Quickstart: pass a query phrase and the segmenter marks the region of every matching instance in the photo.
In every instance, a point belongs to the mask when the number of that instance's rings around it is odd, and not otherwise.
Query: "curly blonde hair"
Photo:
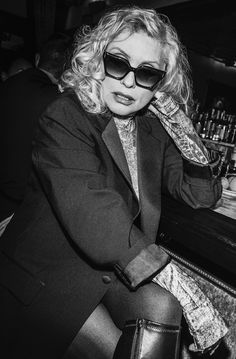
[[[95,28],[84,27],[81,32],[75,39],[75,43],[74,50],[71,61],[71,68],[65,71],[62,77],[62,88],[72,88],[87,111],[93,113],[101,113],[106,111],[106,105],[102,97],[101,84],[104,78],[103,61],[103,54],[109,43],[113,41],[118,35],[127,30],[132,34],[136,32],[144,32],[149,36],[160,41],[163,47],[166,70],[166,75],[163,81],[162,80],[157,90],[168,93],[178,103],[184,107],[186,112],[192,99],[192,88],[189,74],[190,69],[185,50],[179,39],[176,31],[166,16],[158,13],[152,9],[145,9],[134,6],[117,9],[104,15]]]

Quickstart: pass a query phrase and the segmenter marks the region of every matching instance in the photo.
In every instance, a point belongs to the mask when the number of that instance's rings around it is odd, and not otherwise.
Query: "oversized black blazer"
[[[37,123],[39,117],[49,104],[56,98],[59,93],[57,86],[53,84],[47,75],[41,70],[34,68],[30,68],[19,73],[11,77],[0,85],[0,161],[1,165],[0,176],[0,221],[12,214],[21,202],[24,196],[31,167],[31,163],[32,141]]]
[[[155,242],[157,233],[161,207],[161,192],[164,190],[195,208],[211,206],[219,197],[221,189],[220,181],[209,177],[200,178],[195,170],[194,178],[189,171],[185,172],[182,158],[172,141],[165,132],[157,118],[146,115],[137,116],[137,143],[138,175],[140,194],[139,201],[133,189],[126,160],[114,121],[108,116],[88,114],[81,107],[75,95],[62,94],[58,100],[51,104],[41,118],[33,152],[34,170],[31,177],[31,184],[23,205],[16,213],[1,240],[0,281],[1,285],[14,295],[16,303],[12,305],[0,304],[3,316],[14,308],[21,312],[21,331],[25,330],[26,317],[36,317],[42,332],[62,351],[67,347],[83,323],[101,299],[116,277],[114,268],[121,271]],[[12,325],[16,319],[11,317],[12,324],[8,317],[8,326]],[[13,303],[11,298],[7,303]]]

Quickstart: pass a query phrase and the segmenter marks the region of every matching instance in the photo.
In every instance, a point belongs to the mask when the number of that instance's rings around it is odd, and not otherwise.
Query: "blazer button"
[[[107,275],[103,275],[105,276],[102,276],[102,280],[105,284],[109,284],[111,282],[111,278]]]

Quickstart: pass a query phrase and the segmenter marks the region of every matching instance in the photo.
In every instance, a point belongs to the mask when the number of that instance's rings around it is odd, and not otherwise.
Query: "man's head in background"
[[[6,58],[2,58],[0,71],[1,75],[1,81],[4,81],[13,76],[24,70],[34,67],[36,67],[45,72],[49,77],[53,83],[57,83],[61,75],[65,68],[71,51],[72,37],[60,33],[53,35],[47,40],[42,44],[35,56],[35,60],[30,60],[22,54],[22,50],[17,51],[15,54],[8,59]]]
[[[65,69],[68,58],[70,54],[71,38],[69,36],[62,34],[54,34],[40,47],[39,51],[36,55],[35,62],[36,66],[47,73],[52,75],[51,79],[54,83],[58,81],[62,73]]]

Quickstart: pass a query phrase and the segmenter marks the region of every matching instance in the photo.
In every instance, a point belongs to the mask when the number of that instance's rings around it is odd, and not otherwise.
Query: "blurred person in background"
[[[65,67],[69,49],[69,38],[63,34],[55,34],[46,41],[41,47],[39,53],[36,54],[35,67],[19,58],[11,64],[6,81],[0,84],[0,161],[1,165],[0,178],[0,235],[4,230],[15,210],[23,200],[31,166],[31,159],[32,141],[39,116],[51,101],[55,99],[59,93],[57,83],[59,78]]]
[[[27,59],[23,57],[18,57],[13,60],[10,63],[7,69],[5,71],[4,68],[1,72],[1,80],[4,81],[5,81],[10,77],[17,74],[22,71],[30,68],[33,67],[33,64]]]

